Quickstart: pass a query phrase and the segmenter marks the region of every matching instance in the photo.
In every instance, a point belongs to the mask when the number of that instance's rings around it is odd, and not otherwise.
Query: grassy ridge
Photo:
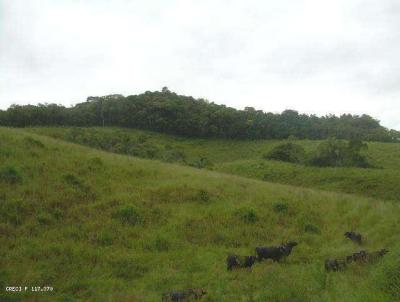
[[[0,128],[0,235],[0,301],[159,301],[163,291],[191,287],[204,287],[208,292],[206,301],[394,301],[400,298],[400,263],[398,259],[399,239],[398,233],[400,209],[397,204],[342,194],[316,191],[252,180],[210,171],[107,153],[31,134],[25,131]],[[252,271],[245,270],[226,272],[225,258],[229,252],[251,254],[257,245],[278,244],[287,239],[297,240],[300,244],[283,264],[267,263],[256,264]],[[371,250],[387,247],[391,252],[375,265],[352,265],[345,272],[326,274],[322,263],[326,257],[346,255],[359,249],[343,237],[344,230],[357,229],[367,238],[364,248]],[[9,285],[23,286],[50,285],[56,289],[51,293],[6,293],[2,290]],[[8,169],[14,169],[20,178],[12,184],[4,173]]]
[[[113,139],[120,142],[127,139],[136,140],[140,137],[145,137],[147,143],[158,148],[159,152],[153,158],[165,160],[164,153],[171,149],[185,154],[187,164],[197,163],[200,158],[206,157],[213,165],[207,166],[207,168],[241,176],[274,182],[299,186],[362,195],[387,200],[400,201],[400,172],[400,144],[388,143],[368,143],[367,158],[378,169],[340,168],[318,168],[262,159],[262,156],[282,141],[264,140],[251,141],[227,140],[185,139],[178,137],[137,130],[114,128],[80,128],[81,139],[71,138],[72,128],[31,128],[29,131],[54,137],[64,139],[99,148],[101,141],[109,141]],[[312,152],[318,145],[319,141],[300,140],[296,142],[304,147],[307,152]],[[113,146],[105,149],[113,151]],[[97,140],[92,139],[97,136]]]

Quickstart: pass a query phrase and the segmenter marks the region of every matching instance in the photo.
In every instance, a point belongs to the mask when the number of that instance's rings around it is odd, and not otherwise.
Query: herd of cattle
[[[290,241],[279,246],[265,247],[256,247],[255,249],[256,255],[248,255],[244,256],[233,254],[228,255],[226,260],[227,266],[227,270],[231,270],[235,268],[251,268],[256,261],[261,262],[261,261],[270,259],[275,262],[279,262],[282,258],[287,257],[291,254],[292,250],[298,243],[294,241]],[[375,261],[384,256],[389,251],[385,249],[382,249],[374,252],[369,252],[362,250],[345,257],[325,260],[325,267],[326,271],[339,271],[344,269],[349,264],[353,262],[358,263],[370,263]],[[194,289],[190,288],[185,290],[168,292],[163,294],[162,302],[200,300],[206,293],[205,289],[199,288]],[[362,244],[362,235],[352,231],[344,233],[345,237],[360,245]]]
[[[386,249],[382,249],[377,251],[372,252],[368,252],[364,250],[354,253],[351,255],[340,258],[332,259],[325,259],[325,269],[328,271],[338,271],[342,270],[347,267],[347,265],[353,262],[358,263],[370,263],[374,262],[385,255],[389,251]],[[351,240],[356,243],[360,245],[362,244],[362,235],[354,232],[347,232],[343,235]]]

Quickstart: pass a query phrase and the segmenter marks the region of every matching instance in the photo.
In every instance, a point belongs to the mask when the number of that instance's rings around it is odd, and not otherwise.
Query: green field
[[[0,128],[0,293],[0,301],[160,301],[162,292],[200,286],[208,291],[203,301],[395,301],[400,299],[399,221],[400,209],[398,203],[351,195],[302,188],[255,180],[219,172],[104,152],[31,133],[35,132],[62,133],[65,129],[47,129],[21,130]],[[232,162],[258,161],[260,152],[265,151],[272,142],[233,142],[229,145],[222,141],[185,141],[174,138],[154,135],[151,139],[157,140],[158,144],[173,144],[173,148],[181,145],[190,156],[208,156],[214,164],[213,170],[222,169]],[[255,264],[251,270],[245,269],[227,272],[225,259],[228,253],[252,254],[257,245],[277,245],[286,240],[295,240],[300,243],[283,263],[264,262]],[[344,232],[352,229],[361,232],[366,239],[363,249],[372,250],[388,247],[390,253],[375,264],[352,264],[344,272],[326,273],[323,265],[325,258],[345,256],[361,249],[343,236]],[[47,293],[8,293],[3,290],[7,286],[54,286],[54,291]],[[385,148],[394,153],[398,145],[372,144],[370,150],[373,157],[386,167],[396,162],[392,156],[381,161],[379,157]]]
[[[387,143],[369,142],[366,154],[372,165],[376,167],[372,169],[348,168],[319,168],[263,159],[262,156],[282,141],[267,140],[245,141],[241,140],[201,139],[190,139],[138,130],[115,128],[27,128],[28,131],[74,142],[110,151],[148,157],[146,154],[132,152],[117,147],[129,140],[135,142],[142,136],[150,147],[157,149],[156,154],[151,158],[165,160],[173,162],[174,158],[164,157],[171,150],[177,150],[186,155],[186,164],[196,163],[200,158],[207,158],[210,164],[204,168],[226,173],[273,182],[311,188],[356,194],[383,200],[400,201],[400,143]],[[296,142],[302,145],[309,152],[314,151],[320,141],[301,140]],[[76,132],[75,136],[70,134]]]

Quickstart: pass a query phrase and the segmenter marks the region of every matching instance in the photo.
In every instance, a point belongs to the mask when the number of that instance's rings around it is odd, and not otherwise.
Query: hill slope
[[[203,170],[103,152],[18,130],[0,128],[0,271],[0,301],[159,301],[163,291],[191,287],[204,287],[208,292],[205,301],[392,301],[399,299],[400,286],[399,237],[398,233],[400,208],[396,204],[342,194],[316,191],[269,183]],[[326,257],[343,256],[361,249],[343,237],[343,233],[351,229],[359,231],[367,237],[364,249],[371,250],[387,247],[391,252],[376,264],[350,266],[343,272],[326,274],[322,263]],[[284,263],[257,263],[252,269],[227,272],[225,260],[228,253],[251,254],[255,246],[277,244],[290,239],[300,242]],[[6,293],[3,289],[7,286],[46,286],[54,286],[52,293]]]
[[[138,130],[105,127],[107,128],[27,128],[32,132],[46,135],[109,151],[172,162],[177,162],[198,167],[203,166],[207,168],[227,173],[279,183],[362,195],[387,200],[400,201],[400,172],[400,144],[388,143],[369,142],[366,155],[371,163],[379,168],[369,169],[351,168],[320,168],[262,159],[263,155],[283,141],[275,140],[258,140],[254,141],[211,139],[191,139]],[[300,140],[295,142],[300,144],[309,152],[316,148],[320,141]]]

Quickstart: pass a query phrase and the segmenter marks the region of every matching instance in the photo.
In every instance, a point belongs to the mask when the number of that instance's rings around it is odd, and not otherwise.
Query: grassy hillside
[[[399,221],[400,210],[398,204],[348,195],[318,191],[268,183],[215,172],[103,152],[37,135],[25,131],[0,128],[0,301],[160,301],[163,291],[192,287],[202,287],[209,291],[204,301],[393,301],[400,300]],[[299,241],[291,256],[282,263],[265,262],[256,264],[252,270],[227,271],[225,260],[228,253],[251,254],[257,245],[273,245],[289,239]],[[360,232],[367,238],[363,249],[371,250],[387,247],[391,252],[376,264],[351,265],[344,272],[326,273],[323,264],[325,258],[343,256],[361,249],[343,237],[343,233],[351,228]],[[5,286],[47,286],[55,287],[52,293],[5,293]]]
[[[201,159],[206,157],[207,163],[206,168],[251,178],[286,184],[362,195],[387,200],[400,201],[400,172],[400,143],[383,143],[369,142],[366,154],[370,162],[378,168],[370,169],[348,168],[323,168],[309,167],[276,161],[269,161],[262,158],[262,156],[282,141],[274,140],[255,140],[257,141],[190,139],[137,130],[114,128],[30,128],[29,131],[79,143],[93,147],[121,153],[198,166]],[[309,152],[315,149],[320,141],[301,140],[296,142],[301,145]],[[143,150],[136,148],[124,148],[120,146],[130,145],[143,146]],[[151,150],[150,154],[145,152]]]

